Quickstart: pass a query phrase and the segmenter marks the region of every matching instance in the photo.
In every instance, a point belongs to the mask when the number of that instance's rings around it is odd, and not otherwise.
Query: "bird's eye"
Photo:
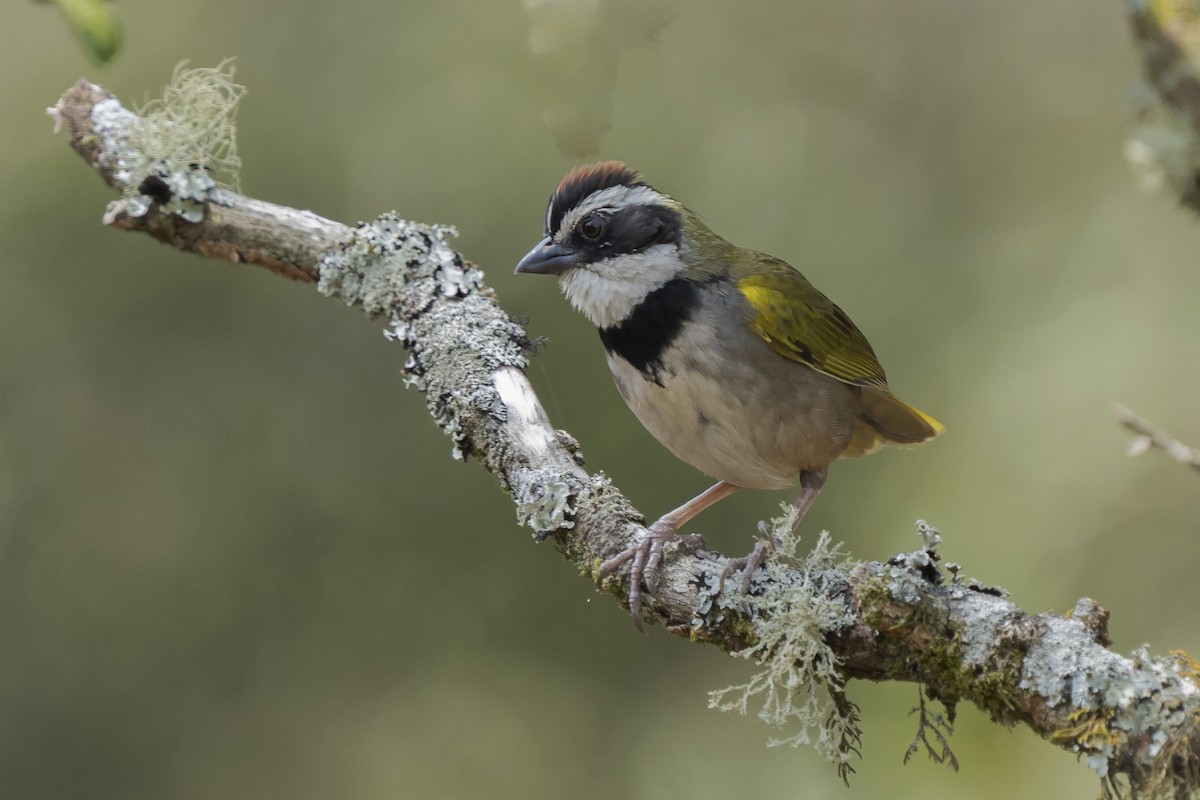
[[[603,218],[596,214],[592,214],[582,220],[579,227],[580,232],[587,240],[597,240],[602,234],[604,229]]]

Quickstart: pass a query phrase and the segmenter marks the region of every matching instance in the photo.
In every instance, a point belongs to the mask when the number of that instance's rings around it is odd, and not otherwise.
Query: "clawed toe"
[[[596,573],[597,586],[602,588],[604,581],[627,563],[629,564],[629,585],[628,600],[629,610],[639,631],[644,631],[641,614],[642,585],[647,574],[652,574],[661,564],[665,545],[674,542],[682,542],[690,546],[704,546],[704,538],[695,533],[682,538],[672,530],[662,528],[656,524],[650,527],[646,535],[637,543],[603,562]]]
[[[704,538],[696,534],[681,537],[675,532],[691,520],[695,515],[736,491],[740,488],[722,480],[707,490],[681,506],[664,515],[648,528],[647,535],[637,543],[602,563],[596,573],[597,585],[602,588],[603,582],[625,564],[629,562],[629,610],[639,630],[643,630],[640,608],[642,585],[645,574],[660,567],[664,546],[671,542],[681,542],[685,547],[706,549]]]
[[[723,570],[719,577],[717,591],[718,595],[723,589],[725,581],[729,576],[741,570],[742,574],[739,584],[739,591],[743,594],[748,593],[753,574],[765,560],[768,551],[774,551],[779,547],[779,542],[766,521],[759,521],[757,527],[761,538],[757,540],[751,552],[742,557],[731,559]]]
[[[742,574],[739,584],[739,590],[743,595],[749,592],[752,576],[765,559],[768,549],[774,549],[773,540],[769,537],[757,540],[751,552],[742,557],[731,559],[722,571],[718,580],[717,595],[723,591],[725,581],[731,575],[740,570]]]

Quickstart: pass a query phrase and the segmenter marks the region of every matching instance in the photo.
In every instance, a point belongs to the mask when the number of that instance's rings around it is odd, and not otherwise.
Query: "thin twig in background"
[[[1200,472],[1200,451],[1187,445],[1141,418],[1125,406],[1117,404],[1114,410],[1121,425],[1137,434],[1129,443],[1127,452],[1130,456],[1139,455],[1152,448],[1161,450],[1174,459]]]

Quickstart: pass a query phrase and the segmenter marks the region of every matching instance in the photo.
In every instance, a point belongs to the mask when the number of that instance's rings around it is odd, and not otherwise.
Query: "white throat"
[[[600,328],[607,328],[621,323],[650,293],[678,275],[684,268],[675,245],[663,243],[652,246],[639,253],[627,254],[568,270],[560,279],[562,290],[574,307]]]

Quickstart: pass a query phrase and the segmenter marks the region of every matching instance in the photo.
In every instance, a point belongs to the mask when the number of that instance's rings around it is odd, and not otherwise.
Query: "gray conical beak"
[[[560,275],[576,264],[576,254],[570,249],[554,242],[549,236],[541,241],[520,260],[515,269],[515,273]]]

